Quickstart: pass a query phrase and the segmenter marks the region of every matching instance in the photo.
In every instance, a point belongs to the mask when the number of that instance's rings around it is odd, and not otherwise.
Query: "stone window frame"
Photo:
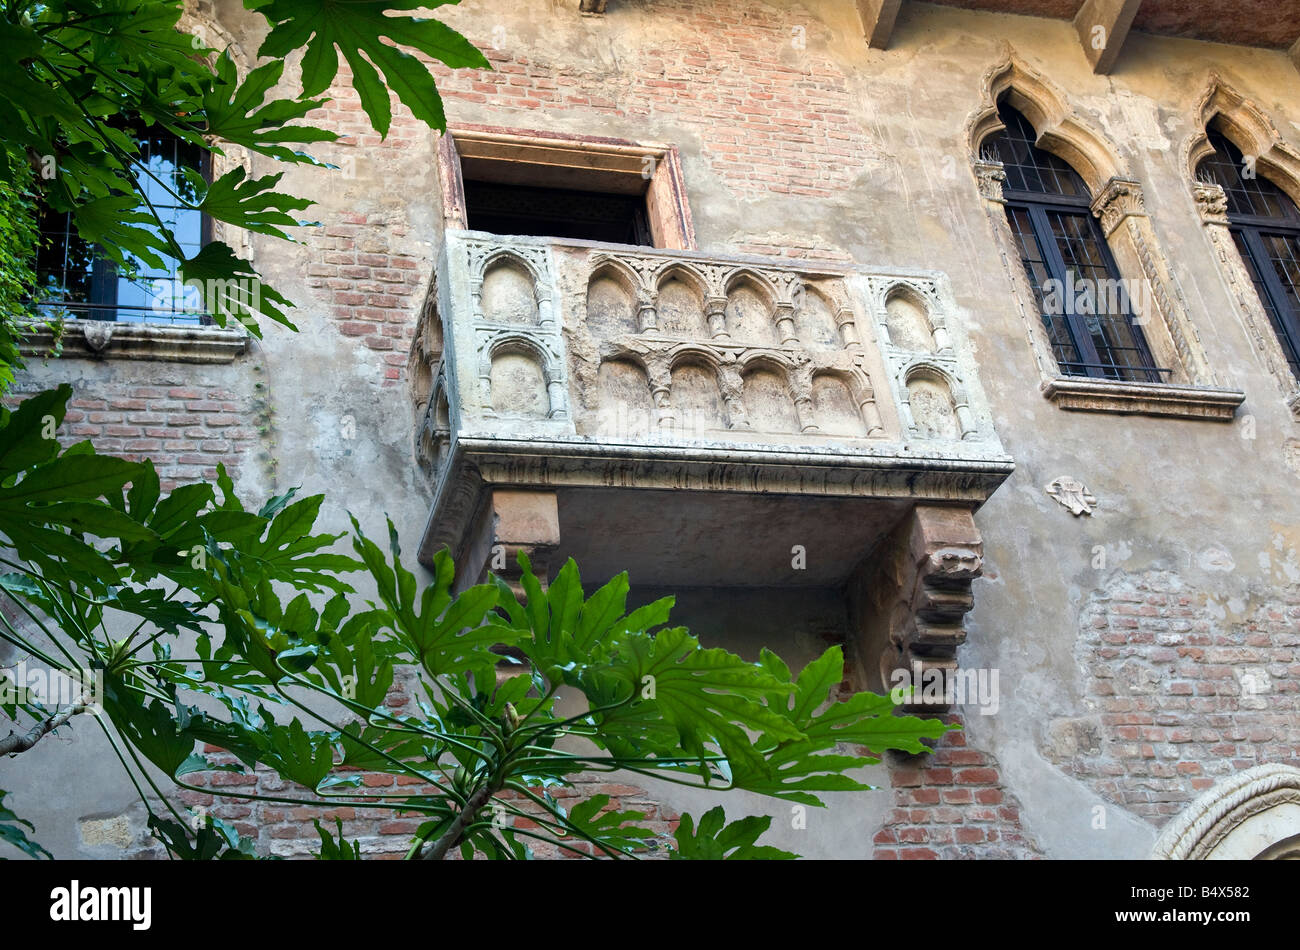
[[[974,176],[1040,373],[1040,392],[1064,410],[1114,412],[1231,422],[1246,396],[1243,391],[1223,386],[1210,365],[1187,305],[1145,209],[1142,187],[1115,152],[1047,80],[1028,67],[1013,51],[986,72],[982,85],[980,106],[966,124],[966,144]],[[1037,299],[1025,273],[1004,208],[1002,163],[982,151],[989,136],[1003,129],[997,106],[1002,98],[1025,116],[1038,134],[1037,146],[1062,158],[1082,177],[1092,197],[1091,210],[1098,221],[1122,277],[1145,280],[1153,306],[1139,324],[1156,361],[1172,370],[1169,383],[1115,381],[1063,374],[1056,363],[1047,334],[1037,313]]]
[[[644,194],[655,249],[667,250],[696,250],[696,238],[677,146],[575,134],[516,129],[495,126],[460,124],[448,127],[437,146],[445,227],[468,230],[462,159],[506,163],[534,168],[539,183],[559,187],[582,174],[597,175],[612,183],[638,179],[649,181]]]
[[[250,332],[240,324],[229,326],[107,321],[69,318],[52,327],[47,320],[31,321],[19,344],[20,353],[30,358],[46,358],[58,347],[59,358],[122,359],[185,363],[230,363],[249,350]],[[211,47],[230,52],[240,82],[245,78],[253,64],[237,38],[217,22],[209,10],[187,6],[178,22],[178,28],[189,32]],[[209,218],[206,223],[210,241],[224,241],[237,255],[252,264],[254,255],[251,232]],[[246,147],[224,142],[220,151],[209,151],[212,181],[241,165],[252,179],[252,154]]]
[[[1300,422],[1300,381],[1292,375],[1287,359],[1231,234],[1226,195],[1218,184],[1200,181],[1196,172],[1201,162],[1213,152],[1207,129],[1216,119],[1225,136],[1247,156],[1255,157],[1257,171],[1279,187],[1300,208],[1300,150],[1288,143],[1258,104],[1211,73],[1205,88],[1193,110],[1191,121],[1193,132],[1182,147],[1181,165],[1199,218],[1229,290],[1257,354],[1275,380],[1294,419]]]

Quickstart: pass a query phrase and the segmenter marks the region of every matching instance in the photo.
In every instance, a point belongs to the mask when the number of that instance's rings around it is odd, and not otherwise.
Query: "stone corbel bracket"
[[[902,707],[905,712],[938,713],[950,711],[952,695],[946,687],[940,695],[921,687],[940,677],[946,686],[958,670],[957,649],[965,640],[964,616],[973,608],[972,582],[983,572],[983,542],[969,508],[917,505],[862,566],[851,585],[850,604],[858,638],[856,646],[864,663],[877,668],[883,690],[910,685],[918,690]]]

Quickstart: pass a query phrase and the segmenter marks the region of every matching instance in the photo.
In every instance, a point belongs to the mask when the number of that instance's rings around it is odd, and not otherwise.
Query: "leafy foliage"
[[[33,858],[52,858],[51,854],[40,845],[29,838],[23,827],[30,831],[35,831],[31,823],[19,817],[5,805],[4,801],[9,793],[0,788],[0,841],[14,846]]]
[[[698,831],[691,816],[684,814],[675,835],[676,848],[672,858],[704,860],[793,859],[798,855],[773,847],[756,845],[756,841],[770,826],[771,816],[751,816],[726,824],[724,806],[716,806],[701,816]]]
[[[322,164],[299,148],[337,139],[337,133],[304,123],[337,74],[337,50],[351,66],[354,86],[375,129],[385,136],[391,124],[390,87],[418,118],[439,131],[446,126],[441,101],[427,65],[399,45],[454,67],[489,68],[486,59],[466,39],[438,21],[389,13],[443,5],[403,0],[244,0],[270,27],[260,54],[272,60],[250,69],[241,81],[230,51],[208,48],[203,37],[180,29],[183,0],[0,0],[0,52],[7,66],[0,78],[0,210],[0,319],[0,366],[19,365],[12,341],[17,302],[35,293],[28,255],[35,242],[30,191],[35,187],[44,206],[70,214],[77,233],[127,277],[170,258],[180,261],[181,280],[199,291],[203,306],[221,326],[236,319],[258,335],[262,317],[293,327],[286,313],[291,304],[226,244],[217,240],[190,256],[146,192],[167,194],[166,204],[200,210],[215,221],[288,240],[292,229],[309,223],[296,216],[313,202],[278,191],[283,172],[250,178],[237,166],[208,185],[193,158],[177,181],[157,175],[136,140],[140,135],[166,131],[188,144],[226,156],[239,147],[286,164]],[[275,96],[287,54],[304,46],[303,89],[295,98]]]
[[[303,96],[315,96],[325,91],[338,73],[338,49],[348,63],[363,107],[377,132],[386,136],[391,122],[390,89],[420,120],[437,129],[446,126],[441,101],[423,63],[397,47],[413,48],[452,67],[489,67],[486,58],[463,37],[436,20],[388,15],[391,10],[431,9],[456,0],[380,0],[376,2],[341,2],[337,0],[273,0],[259,5],[260,11],[273,26],[258,52],[263,56],[280,57],[305,46],[302,68]],[[376,67],[384,73],[382,82]]]
[[[392,522],[386,553],[352,521],[352,557],[335,551],[344,535],[316,532],[323,497],[296,498],[291,490],[251,512],[242,504],[223,468],[215,486],[196,483],[163,495],[153,466],[98,455],[85,442],[63,450],[51,436],[71,394],[67,386],[31,397],[12,412],[0,412],[0,539],[16,551],[0,589],[58,651],[51,656],[10,611],[0,613],[0,638],[69,675],[102,677],[103,726],[139,784],[153,783],[146,761],[181,787],[192,787],[194,773],[269,768],[323,805],[395,809],[424,817],[410,855],[440,855],[453,848],[508,859],[528,857],[533,839],[572,851],[618,857],[644,854],[655,837],[639,811],[610,809],[608,796],[595,795],[566,810],[557,791],[575,785],[581,773],[627,771],[721,792],[736,788],[816,807],[819,792],[868,789],[846,773],[877,760],[844,747],[922,749],[921,741],[944,731],[939,721],[895,716],[889,699],[864,693],[836,701],[844,660],[835,646],[795,677],[769,650],[756,662],[701,644],[683,628],[670,626],[671,597],[628,610],[629,580],[621,573],[586,597],[577,566],[568,561],[547,590],[520,554],[522,599],[504,580],[456,591],[454,566],[445,551],[434,557],[432,581],[423,587],[405,566]],[[221,822],[190,822],[155,785],[151,829],[177,857],[230,860],[251,855],[251,845]],[[782,857],[754,843],[768,823],[756,817],[725,825],[720,809],[695,824],[685,817],[676,846],[681,857]],[[398,716],[385,705],[398,673],[424,690],[419,714]],[[374,796],[359,781],[362,769],[413,778],[409,794]],[[360,847],[341,838],[322,831],[321,857],[355,859]],[[377,601],[360,603],[343,575],[360,572],[377,593]],[[525,657],[517,674],[498,681],[505,646]],[[111,635],[110,611],[139,619],[127,637]],[[584,711],[564,716],[555,708],[562,691]],[[40,719],[47,711],[7,707],[7,715]],[[203,748],[223,749],[233,761],[212,760]]]

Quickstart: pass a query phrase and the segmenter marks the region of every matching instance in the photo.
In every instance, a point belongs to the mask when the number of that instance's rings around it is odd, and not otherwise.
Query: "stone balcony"
[[[900,651],[937,655],[929,641],[957,638],[938,650],[953,654],[981,553],[971,514],[1014,468],[997,438],[945,276],[931,272],[859,271],[838,264],[725,256],[448,230],[411,352],[410,376],[417,417],[416,456],[432,483],[433,503],[419,553],[425,564],[444,545],[455,555],[463,583],[514,568],[514,549],[527,548],[536,560],[574,556],[593,582],[627,568],[635,582],[666,586],[815,587],[845,591],[859,613],[894,610],[880,600],[879,572],[891,573],[889,598],[914,601],[927,590],[962,589],[957,603],[930,596],[908,630],[881,633]],[[936,637],[927,626],[957,625]]]

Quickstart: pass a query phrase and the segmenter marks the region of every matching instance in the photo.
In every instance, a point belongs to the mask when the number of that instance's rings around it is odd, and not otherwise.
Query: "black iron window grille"
[[[78,235],[69,213],[45,209],[41,215],[36,267],[39,292],[38,309],[50,316],[112,321],[205,324],[213,322],[204,310],[198,288],[184,286],[180,259],[164,255],[161,268],[135,258],[128,259],[128,268],[121,269]],[[193,257],[210,237],[210,224],[206,217],[184,202],[196,198],[194,187],[181,170],[186,166],[200,170],[208,178],[208,153],[159,129],[135,134],[144,170],[136,169],[141,188],[162,221],[170,228],[185,256]]]
[[[1137,320],[1138,307],[1135,298],[1144,285],[1123,280],[1090,207],[1091,197],[1084,181],[1067,162],[1035,145],[1037,136],[1027,119],[1004,102],[998,109],[1005,129],[990,140],[1007,174],[1003,189],[1007,218],[1039,306],[1041,316],[1057,363],[1064,374],[1137,382],[1159,382],[1170,370],[1156,366]]]
[[[1203,160],[1197,169],[1199,178],[1221,185],[1227,197],[1227,209],[1230,231],[1253,282],[1255,289],[1282,346],[1293,375],[1300,380],[1300,210],[1286,193],[1274,183],[1258,175],[1254,163],[1217,129],[1206,130],[1215,152]]]

